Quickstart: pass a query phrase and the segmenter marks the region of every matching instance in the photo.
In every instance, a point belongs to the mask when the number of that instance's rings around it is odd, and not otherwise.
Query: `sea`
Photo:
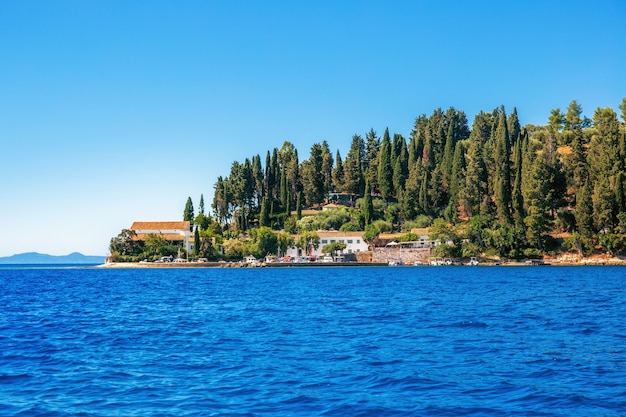
[[[423,267],[353,267],[118,269],[64,266],[0,266],[0,416],[524,416],[626,416],[626,269],[622,267],[499,266]]]

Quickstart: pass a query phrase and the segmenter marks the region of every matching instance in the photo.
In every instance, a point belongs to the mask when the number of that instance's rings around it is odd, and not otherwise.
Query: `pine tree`
[[[600,177],[594,185],[593,194],[593,210],[596,230],[611,229],[616,223],[616,219],[615,194],[611,187],[610,181],[608,177]]]
[[[583,121],[581,117],[582,112],[582,108],[574,99],[568,107],[564,120],[564,130],[563,134],[565,138],[565,143],[570,145],[571,151],[569,155],[565,158],[565,166],[568,177],[568,181],[575,191],[579,189],[587,176],[587,164],[586,151],[584,145],[584,137],[582,125]]]

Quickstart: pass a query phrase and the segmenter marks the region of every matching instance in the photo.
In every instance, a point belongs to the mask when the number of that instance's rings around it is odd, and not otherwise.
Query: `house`
[[[345,232],[333,231],[317,231],[316,233],[320,239],[318,249],[312,248],[304,250],[294,247],[289,248],[285,255],[294,258],[305,256],[317,259],[323,257],[323,247],[331,243],[337,242],[346,244],[346,248],[341,252],[344,254],[350,254],[369,251],[369,246],[363,239],[364,232],[362,231]],[[311,253],[308,252],[312,249]]]
[[[153,234],[160,235],[167,241],[173,244],[178,244],[185,248],[188,252],[193,250],[192,234],[190,230],[190,221],[137,221],[132,224],[130,229],[134,231],[136,235],[135,240],[141,241],[145,240],[148,235]]]

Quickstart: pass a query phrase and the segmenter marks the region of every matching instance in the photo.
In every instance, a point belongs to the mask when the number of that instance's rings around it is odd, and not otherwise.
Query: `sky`
[[[551,108],[565,109],[574,98],[583,108],[583,114],[591,118],[597,107],[617,108],[626,94],[626,2],[621,0],[587,1],[393,1],[304,1],[10,0],[0,1],[0,257],[21,253],[108,255],[109,240],[136,221],[181,220],[188,196],[196,209],[202,194],[208,211],[211,205],[216,178],[229,175],[231,163],[260,155],[263,163],[267,152],[289,140],[298,149],[300,160],[307,159],[312,145],[325,140],[345,158],[354,134],[364,135],[372,128],[381,136],[386,127],[408,139],[416,117],[453,106],[467,114],[470,126],[476,114],[504,105],[508,113],[517,107],[521,124],[546,124]]]

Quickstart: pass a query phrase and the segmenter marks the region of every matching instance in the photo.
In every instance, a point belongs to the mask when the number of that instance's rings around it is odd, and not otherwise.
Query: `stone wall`
[[[430,248],[413,248],[409,249],[405,248],[400,249],[398,248],[380,247],[382,248],[374,248],[372,255],[372,262],[379,263],[389,263],[389,261],[401,259],[405,265],[412,265],[416,263],[428,263],[430,255]]]

